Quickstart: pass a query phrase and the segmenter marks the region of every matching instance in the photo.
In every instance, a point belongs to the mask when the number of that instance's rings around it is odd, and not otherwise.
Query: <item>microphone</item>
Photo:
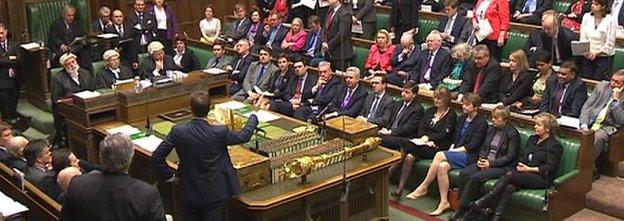
[[[261,132],[265,134],[266,134],[266,131],[263,129],[259,127],[255,127],[255,130],[259,132]]]
[[[320,120],[321,119],[323,115],[325,115],[328,110],[333,106],[333,103],[330,102],[323,110],[322,109],[320,113],[319,111],[319,113],[316,117],[317,120]]]

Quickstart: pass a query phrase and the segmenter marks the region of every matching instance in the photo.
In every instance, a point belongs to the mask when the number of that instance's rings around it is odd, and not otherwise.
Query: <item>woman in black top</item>
[[[499,94],[499,100],[501,100],[500,104],[507,106],[522,100],[525,97],[530,95],[531,91],[531,87],[534,80],[534,75],[528,71],[529,65],[527,57],[523,50],[517,50],[509,55],[510,72],[504,73],[501,78],[501,82]]]
[[[397,190],[391,193],[396,199],[400,199],[404,187],[411,170],[413,163],[416,159],[432,159],[439,150],[448,150],[451,143],[453,132],[457,118],[456,114],[449,106],[451,99],[450,92],[447,87],[443,86],[435,90],[433,95],[434,105],[425,111],[424,116],[419,126],[417,138],[411,140],[422,144],[417,146],[413,141],[407,140],[401,142],[401,147],[405,154],[400,181]]]
[[[296,76],[293,71],[290,67],[290,62],[286,55],[286,54],[281,53],[277,59],[278,69],[272,76],[269,87],[267,91],[274,95],[271,97],[265,97],[260,103],[260,107],[263,109],[269,109],[272,102],[276,100],[284,100],[288,99],[287,89],[289,82],[294,82],[294,79]]]
[[[556,126],[556,117],[548,113],[540,113],[535,118],[535,134],[530,137],[527,143],[527,147],[519,161],[516,168],[506,173],[504,177],[497,181],[493,188],[483,197],[469,204],[471,210],[474,212],[482,211],[496,198],[498,198],[498,202],[494,212],[494,217],[490,220],[501,220],[504,209],[513,193],[520,189],[542,189],[549,188],[552,184],[563,153],[563,148],[554,137]]]

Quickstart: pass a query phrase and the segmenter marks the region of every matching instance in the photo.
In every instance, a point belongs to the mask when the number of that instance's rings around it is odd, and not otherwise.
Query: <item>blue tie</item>
[[[261,68],[260,74],[258,76],[255,82],[256,87],[257,86],[260,85],[261,81],[262,78],[265,73],[266,69],[264,65]]]
[[[529,13],[535,11],[535,0],[527,0],[527,1],[523,9],[524,14],[525,13]]]

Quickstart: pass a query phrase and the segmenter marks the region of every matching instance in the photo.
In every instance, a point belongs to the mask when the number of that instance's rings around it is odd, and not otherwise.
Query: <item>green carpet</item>
[[[405,198],[406,192],[400,201],[396,202],[401,205],[394,205],[394,199],[390,196],[390,208],[389,212],[390,220],[446,220],[453,212],[449,210],[440,216],[436,217],[429,216],[428,214],[436,209],[439,202],[438,197],[429,195],[413,200]],[[388,195],[392,191],[396,189],[396,185],[390,184]]]
[[[17,112],[23,116],[30,117],[31,119],[31,127],[44,134],[50,135],[55,133],[54,126],[52,114],[36,107],[32,105],[25,100],[21,99],[18,104]]]

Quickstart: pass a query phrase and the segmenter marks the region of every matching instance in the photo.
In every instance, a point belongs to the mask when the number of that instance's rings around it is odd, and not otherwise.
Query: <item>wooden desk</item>
[[[13,170],[0,162],[0,187],[6,195],[21,203],[29,209],[26,215],[26,220],[59,220],[60,216],[61,206],[59,203],[52,199],[28,181],[25,181],[24,187],[25,191],[22,191],[15,181],[16,181],[13,177]]]
[[[189,77],[185,78],[181,81],[159,88],[149,88],[142,92],[136,94],[132,92],[120,92],[116,94],[109,91],[108,93],[96,98],[84,100],[78,100],[71,103],[67,103],[59,104],[59,113],[65,117],[68,127],[68,136],[70,147],[77,156],[95,163],[99,162],[98,154],[95,148],[98,144],[95,142],[92,129],[94,125],[111,121],[118,120],[125,122],[138,122],[146,119],[147,115],[153,117],[166,112],[189,107],[189,95],[195,91],[203,90],[208,92],[211,95],[227,95],[227,74],[215,75],[206,74],[200,71],[189,72]]]
[[[28,102],[40,109],[50,111],[50,94],[49,83],[50,75],[46,65],[47,63],[49,51],[47,47],[41,47],[31,50],[26,50],[22,48],[20,50],[20,57],[21,61],[20,74],[24,77],[26,85],[26,97]]]

